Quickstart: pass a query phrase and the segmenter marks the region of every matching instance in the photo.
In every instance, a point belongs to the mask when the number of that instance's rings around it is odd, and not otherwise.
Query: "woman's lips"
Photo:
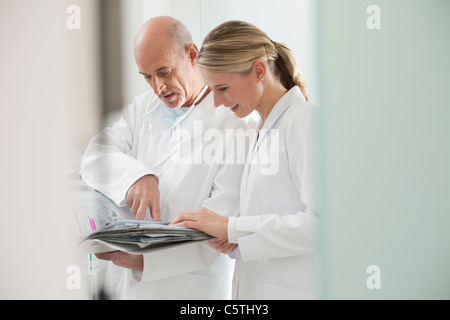
[[[237,103],[236,105],[235,105],[229,108],[231,108],[231,111],[236,112],[238,110],[239,106]]]

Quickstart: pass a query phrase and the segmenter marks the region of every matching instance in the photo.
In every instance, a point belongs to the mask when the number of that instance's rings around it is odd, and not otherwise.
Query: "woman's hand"
[[[219,238],[215,238],[208,241],[213,246],[218,250],[225,254],[227,254],[235,250],[238,245],[236,244],[230,243],[229,244],[228,239]]]
[[[198,209],[186,212],[180,213],[171,223],[171,225],[186,227],[198,230],[213,236],[217,238],[227,239],[228,218],[220,215],[203,207]]]

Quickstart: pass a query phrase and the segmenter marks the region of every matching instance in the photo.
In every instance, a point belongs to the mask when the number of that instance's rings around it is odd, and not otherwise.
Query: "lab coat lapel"
[[[244,171],[244,175],[241,186],[243,191],[247,192],[251,177],[250,174],[254,165],[258,165],[260,160],[258,157],[258,152],[262,144],[266,139],[271,130],[278,122],[282,116],[290,106],[292,101],[300,96],[300,97],[304,97],[303,96],[299,88],[295,86],[290,90],[276,103],[265,122],[263,127],[255,137],[252,143],[251,143],[246,165]],[[276,142],[270,142],[273,143],[278,143]]]
[[[249,146],[249,150],[243,172],[243,174],[241,182],[241,208],[242,206],[242,202],[246,199],[245,195],[247,194],[248,183],[249,181],[251,164],[256,154],[255,152],[256,146],[256,144],[258,140],[258,133],[257,130],[250,140]]]
[[[259,136],[257,143],[255,147],[254,154],[257,153],[262,143],[266,138],[271,129],[273,128],[295,99],[300,98],[304,99],[304,97],[300,90],[297,86],[292,87],[286,94],[282,96],[280,100],[276,103],[265,122],[263,127],[260,131]]]

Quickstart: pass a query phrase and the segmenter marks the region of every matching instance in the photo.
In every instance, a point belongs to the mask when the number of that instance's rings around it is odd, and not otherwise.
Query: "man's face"
[[[136,61],[140,72],[145,78],[147,82],[152,88],[155,93],[167,106],[172,108],[189,106],[194,102],[195,96],[193,82],[194,77],[193,66],[187,52],[180,52],[180,50],[168,44],[160,43],[160,44],[137,49],[135,53]]]

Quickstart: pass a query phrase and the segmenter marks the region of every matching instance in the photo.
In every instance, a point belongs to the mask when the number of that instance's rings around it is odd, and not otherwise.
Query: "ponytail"
[[[299,87],[307,102],[308,98],[306,90],[307,84],[300,70],[297,59],[291,50],[286,46],[282,44],[272,41],[278,53],[278,56],[275,60],[275,70],[274,70],[283,86],[288,90],[295,86]]]

